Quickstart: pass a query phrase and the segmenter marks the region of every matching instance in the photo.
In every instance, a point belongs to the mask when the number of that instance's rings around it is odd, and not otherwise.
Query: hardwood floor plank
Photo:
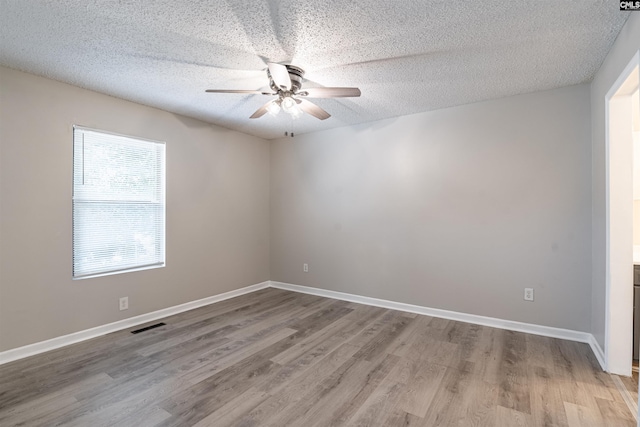
[[[564,404],[569,426],[572,427],[590,427],[603,426],[607,425],[602,418],[597,408],[592,408],[565,402]]]
[[[348,420],[357,410],[389,372],[397,360],[397,356],[388,355],[383,358],[382,354],[378,359],[371,361],[360,359],[352,358],[331,375],[314,388],[295,406],[273,419],[268,420],[269,425],[306,426],[314,426],[345,425]],[[328,412],[327,408],[332,408]]]
[[[239,425],[250,426],[259,426],[269,419],[276,417],[279,413],[284,412],[285,408],[295,406],[305,395],[311,389],[325,380],[347,362],[353,360],[352,356],[360,349],[350,344],[344,344],[319,360],[314,365],[308,366],[293,365],[283,366],[272,380],[263,384],[260,390],[267,390],[271,397],[251,411],[239,421]]]
[[[70,407],[78,401],[72,396],[48,396],[44,399],[40,398],[32,402],[26,402],[14,407],[9,407],[0,413],[0,425],[19,425],[28,422],[33,424],[37,424],[50,417],[50,414],[64,410]]]
[[[404,412],[397,411],[393,413],[386,419],[382,425],[386,427],[412,427],[423,426],[424,420],[414,415]]]
[[[535,425],[554,427],[568,427],[568,422],[563,403],[562,394],[556,382],[547,368],[538,366],[531,366],[530,371],[532,377],[530,382],[531,386],[530,391],[532,420]],[[536,363],[545,364],[545,358],[535,358]]]
[[[423,426],[441,426],[458,425],[466,418],[465,397],[465,393],[471,388],[471,384],[478,378],[468,371],[463,371],[448,367],[437,391],[424,417]]]
[[[154,343],[142,348],[136,352],[144,356],[150,356],[158,352],[169,349],[189,341],[201,339],[205,337],[209,339],[224,336],[238,334],[251,334],[247,329],[251,327],[255,329],[265,328],[265,318],[269,325],[273,325],[280,318],[290,319],[296,315],[311,311],[313,306],[309,304],[305,306],[300,305],[300,301],[294,298],[287,298],[283,296],[276,300],[270,299],[271,305],[266,306],[256,303],[250,306],[243,306],[239,309],[225,312],[214,317],[206,317],[198,322],[189,324],[189,328],[169,338]],[[322,302],[318,300],[316,304]]]
[[[332,393],[333,389],[339,389],[339,384],[347,384],[353,382],[357,384],[366,376],[371,367],[371,362],[365,361],[359,361],[355,358],[351,357],[330,375],[303,392],[300,398],[287,405],[279,412],[275,414],[270,418],[261,420],[261,425],[277,427],[278,426],[304,426],[302,421],[316,404],[321,401],[326,401],[325,398]]]
[[[604,420],[611,425],[630,426],[636,426],[636,421],[630,412],[629,409],[625,403],[603,399],[596,398],[596,402],[601,415]]]
[[[404,358],[409,350],[415,339],[415,337],[421,327],[430,321],[430,317],[426,316],[418,316],[416,315],[406,328],[403,329],[396,337],[389,347],[387,351],[400,357],[400,358]]]
[[[398,316],[390,321],[388,324],[383,327],[381,331],[365,344],[353,357],[366,360],[373,360],[385,352],[397,337],[414,319]]]
[[[415,361],[422,359],[423,355],[436,340],[433,335],[437,330],[433,329],[429,326],[433,318],[426,316],[420,316],[413,321],[412,324],[404,331],[408,330],[410,335],[404,336],[401,332],[396,341],[397,345],[389,349],[392,353],[408,360]]]
[[[502,381],[500,382],[499,405],[522,413],[531,414],[531,398],[529,386],[520,376],[511,373],[504,375]]]
[[[70,407],[78,401],[75,395],[82,392],[96,387],[100,387],[112,381],[111,377],[104,373],[101,373],[82,380],[53,392],[46,393],[36,398],[17,404],[0,407],[0,425],[8,424],[7,420],[12,419],[16,424],[21,420],[37,420],[54,412],[64,410]]]
[[[529,378],[527,364],[527,356],[525,334],[517,332],[505,331],[504,336],[504,346],[501,355],[501,360],[499,374],[500,382],[499,405],[505,408],[512,409],[520,413],[531,414],[531,402]]]
[[[502,407],[504,406],[498,406],[496,412],[496,427],[527,427],[529,426],[534,427],[530,415],[522,413],[513,409]]]
[[[447,369],[445,366],[427,362],[418,361],[413,363],[413,365],[410,369],[409,380],[406,386],[398,407],[401,411],[412,414],[420,418],[424,418],[434,398],[440,389],[440,385],[443,379]]]
[[[550,344],[553,338],[527,334],[525,338],[527,350],[527,360],[530,365],[542,367],[548,369],[553,368],[547,364],[553,359]]]
[[[370,395],[355,413],[351,419],[349,424],[353,426],[363,427],[368,426],[377,425],[395,410],[404,388],[403,384],[397,382],[390,378],[391,375],[385,378],[381,383]]]
[[[470,375],[468,386],[462,396],[458,413],[461,414],[459,423],[471,427],[488,427],[496,425],[496,412],[499,390],[498,386],[484,382],[478,376]]]
[[[397,313],[390,310],[385,310],[380,317],[349,339],[349,342],[354,345],[361,348],[377,336],[384,328],[388,326],[389,322],[393,321],[398,315]]]
[[[459,354],[460,359],[463,360],[470,361],[473,355],[475,350],[479,343],[480,335],[483,331],[483,327],[479,325],[469,324],[465,323],[465,328],[463,333],[461,337],[454,342],[458,344]]]
[[[239,395],[217,410],[213,412],[192,426],[195,427],[220,427],[237,425],[238,419],[256,407],[270,396],[267,392],[261,392],[252,387],[251,389]]]
[[[384,309],[360,306],[340,319],[306,338],[273,358],[272,361],[284,365],[293,361],[307,353],[310,349],[314,349],[321,345],[327,346],[333,344],[337,347],[362,329],[381,315],[384,311]]]
[[[429,317],[429,322],[428,326],[433,329],[443,331],[449,326],[452,321],[446,319],[434,317]]]
[[[284,328],[261,338],[260,340],[238,341],[233,342],[228,345],[213,351],[202,353],[201,357],[208,358],[211,363],[204,364],[184,375],[190,383],[196,384],[206,379],[216,373],[234,365],[243,360],[272,345],[296,333],[295,329]],[[238,343],[238,345],[233,344]]]
[[[498,384],[500,379],[501,362],[503,358],[502,354],[504,350],[505,331],[500,329],[490,328],[482,328],[479,334],[478,343],[472,351],[470,356],[467,360],[474,362],[474,368],[473,373],[480,376],[483,381],[494,384]]]
[[[64,427],[81,427],[90,426],[95,427],[128,426],[135,425],[154,426],[169,418],[170,414],[154,405],[132,404],[126,401],[122,401],[115,405],[103,408],[96,408],[96,410],[88,411],[83,415],[64,422]]]
[[[184,390],[180,393],[172,397],[159,405],[173,416],[158,425],[164,426],[171,426],[192,425],[204,419],[210,414],[220,409],[235,398],[244,393],[256,384],[270,377],[273,373],[276,365],[267,359],[252,358],[247,360],[243,363],[236,365]]]
[[[306,421],[304,425],[323,426],[327,425],[332,426],[336,426],[347,425],[351,419],[364,403],[379,386],[381,382],[385,379],[397,362],[398,358],[397,356],[387,354],[379,363],[372,361],[370,369],[366,376],[361,383],[356,385],[352,384],[345,385],[343,393],[333,392],[332,402],[336,402],[335,406],[330,402],[319,402],[311,410],[307,416]],[[332,417],[330,418],[325,416],[327,406],[334,406],[336,409],[332,411]]]

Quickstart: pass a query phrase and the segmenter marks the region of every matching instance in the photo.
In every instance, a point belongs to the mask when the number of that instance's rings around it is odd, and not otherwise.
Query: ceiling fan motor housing
[[[302,85],[302,81],[304,74],[304,70],[296,66],[292,65],[285,65],[289,74],[292,86],[291,91],[295,93],[295,92],[299,91]]]

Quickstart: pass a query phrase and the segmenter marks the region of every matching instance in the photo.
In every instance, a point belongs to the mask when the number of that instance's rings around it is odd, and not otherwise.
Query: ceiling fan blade
[[[325,98],[348,97],[357,97],[361,96],[361,92],[359,88],[349,87],[320,87],[316,88],[306,88],[302,91],[296,94],[300,96],[305,96],[315,98]]]
[[[296,99],[297,104],[301,110],[321,120],[324,120],[332,116],[323,109],[311,102],[303,99]]]
[[[281,88],[285,90],[291,90],[292,86],[290,77],[286,66],[280,64],[274,63],[268,63],[268,67],[271,77],[276,85]]]
[[[204,92],[213,93],[231,93],[252,94],[273,95],[272,93],[260,91],[258,90],[236,90],[218,89],[220,90],[214,89],[209,89]]]
[[[250,119],[253,119],[261,117],[265,114],[266,114],[268,110],[267,109],[268,105],[272,103],[273,102],[271,99],[270,101],[263,105],[250,116]]]

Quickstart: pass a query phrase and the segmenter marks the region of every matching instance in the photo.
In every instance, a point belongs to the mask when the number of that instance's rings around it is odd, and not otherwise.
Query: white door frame
[[[633,165],[633,141],[630,110],[631,104],[631,96],[638,87],[640,68],[640,51],[638,51],[608,92],[605,98],[606,170],[606,298],[605,337],[605,365],[608,372],[627,376],[631,375],[633,343]]]

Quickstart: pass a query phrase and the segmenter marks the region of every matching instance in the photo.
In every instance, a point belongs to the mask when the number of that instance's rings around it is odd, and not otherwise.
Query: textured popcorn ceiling
[[[232,129],[267,138],[281,137],[285,130],[304,133],[517,94],[588,82],[592,79],[630,12],[620,12],[618,1],[576,0],[557,1],[485,0],[481,1],[353,0],[227,0],[196,1],[180,0],[0,0],[0,64],[107,94],[189,116]],[[356,86],[362,90],[362,98],[320,99],[314,101],[333,115],[322,122],[307,115],[293,122],[286,113],[249,120],[249,116],[270,98],[261,95],[207,94],[204,89],[267,89],[266,61],[296,64],[306,70],[307,81],[303,87],[324,86]]]

